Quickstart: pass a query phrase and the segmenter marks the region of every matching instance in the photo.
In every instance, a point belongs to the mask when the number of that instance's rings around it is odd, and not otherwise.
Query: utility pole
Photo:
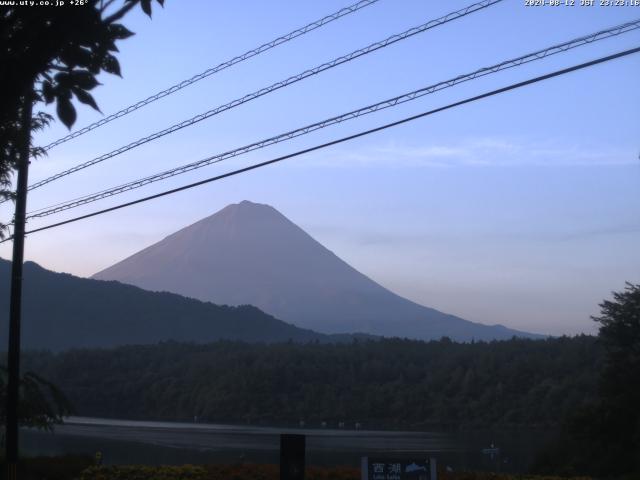
[[[14,219],[13,245],[9,329],[7,402],[6,407],[6,455],[8,480],[17,480],[18,476],[17,471],[19,454],[18,449],[18,412],[20,381],[20,337],[23,269],[25,226],[31,132],[32,112],[32,96],[30,92],[24,95],[21,120],[22,140],[20,147],[17,171],[16,205]]]

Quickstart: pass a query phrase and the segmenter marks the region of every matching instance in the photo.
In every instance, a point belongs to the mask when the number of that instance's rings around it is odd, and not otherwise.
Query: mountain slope
[[[105,347],[130,344],[148,344],[171,340],[202,343],[222,339],[231,339],[252,342],[331,340],[341,340],[298,328],[276,319],[252,306],[231,307],[214,305],[168,293],[156,293],[116,282],[97,281],[49,271],[32,262],[26,262],[24,268],[22,347],[60,350],[76,347]],[[8,313],[10,262],[0,259],[0,311]],[[0,332],[0,345],[7,346],[7,317],[5,313]]]
[[[385,289],[347,264],[270,206],[245,201],[225,207],[217,213],[179,231],[157,243],[96,274],[93,278],[119,281],[155,291],[169,291],[194,298],[230,305],[251,304],[277,317],[301,327],[325,333],[365,332],[370,334],[425,339],[447,336],[457,340],[484,339],[498,339],[531,335],[498,325],[488,326],[467,321],[412,302]]]

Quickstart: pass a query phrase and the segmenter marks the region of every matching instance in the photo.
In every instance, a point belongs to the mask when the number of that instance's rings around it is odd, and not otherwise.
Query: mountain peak
[[[242,200],[242,201],[236,204],[231,204],[232,206],[243,207],[247,208],[248,207],[265,207],[274,208],[270,206],[270,205],[258,203],[247,200]]]
[[[277,211],[275,208],[267,204],[258,203],[247,200],[242,200],[241,202],[237,203],[230,204],[222,209],[220,212],[227,210],[253,210],[266,211],[268,210]]]
[[[252,202],[248,200],[240,201],[242,202],[230,204],[213,214],[196,223],[220,220],[235,222],[239,221],[244,222],[250,222],[260,220],[271,219],[288,220],[280,212],[270,205]]]

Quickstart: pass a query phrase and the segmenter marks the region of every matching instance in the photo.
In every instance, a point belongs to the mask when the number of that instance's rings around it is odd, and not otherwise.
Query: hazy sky
[[[346,144],[149,203],[33,235],[27,239],[26,257],[54,270],[88,276],[231,203],[245,199],[271,204],[343,259],[384,286],[415,301],[474,321],[551,334],[595,332],[589,316],[598,312],[597,304],[627,281],[640,282],[640,88],[640,54],[449,111]],[[28,200],[30,211],[236,147],[553,44],[640,17],[640,7],[524,7],[524,0],[509,0],[291,86],[33,192]],[[152,21],[137,11],[124,22],[138,35],[119,44],[124,79],[106,75],[94,94],[104,113],[110,113],[273,38],[345,6],[349,0],[329,1],[226,2],[201,0],[167,0],[165,10],[156,9]],[[380,0],[377,4],[212,77],[96,131],[52,150],[49,157],[32,163],[31,180],[36,181],[160,129],[363,46],[471,3],[463,1]],[[640,35],[637,31],[434,94],[410,103],[98,203],[28,224],[33,228],[189,182],[372,127],[536,75],[639,45]],[[44,145],[66,133],[59,123],[36,138]],[[77,129],[101,116],[81,107]],[[0,257],[9,258],[10,244],[0,245]],[[6,205],[0,211],[5,220],[11,217]]]

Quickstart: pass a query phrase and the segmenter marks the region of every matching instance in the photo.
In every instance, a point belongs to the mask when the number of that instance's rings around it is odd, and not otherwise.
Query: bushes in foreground
[[[217,465],[195,466],[190,465],[153,467],[145,466],[113,466],[91,467],[83,472],[79,480],[277,480],[279,476],[279,467],[275,465],[250,465]],[[487,472],[444,472],[439,472],[439,480],[570,480],[553,476],[512,475]],[[307,467],[305,478],[309,480],[360,480],[360,472],[358,468],[344,467]],[[587,477],[576,477],[571,480],[591,480]]]
[[[80,480],[207,480],[210,478],[204,468],[199,466],[186,465],[182,466],[163,466],[159,467],[151,466],[94,466],[85,470],[80,477]]]
[[[279,466],[271,464],[211,465],[155,466],[139,465],[124,465],[96,466],[90,456],[67,455],[58,457],[37,457],[25,459],[21,463],[20,478],[26,480],[279,480]],[[487,472],[448,472],[444,470],[438,472],[438,480],[592,480],[588,477],[574,477],[570,478],[555,476],[515,475]],[[351,467],[329,467],[307,466],[305,476],[306,480],[360,480],[360,469]],[[0,460],[0,468],[4,473],[5,465]]]
[[[279,479],[279,465],[256,465],[248,464],[244,465],[168,466],[153,467],[149,466],[93,466],[83,472],[78,480],[275,480]],[[360,469],[346,467],[335,467],[331,468],[315,467],[307,467],[305,478],[309,480],[360,480]]]

